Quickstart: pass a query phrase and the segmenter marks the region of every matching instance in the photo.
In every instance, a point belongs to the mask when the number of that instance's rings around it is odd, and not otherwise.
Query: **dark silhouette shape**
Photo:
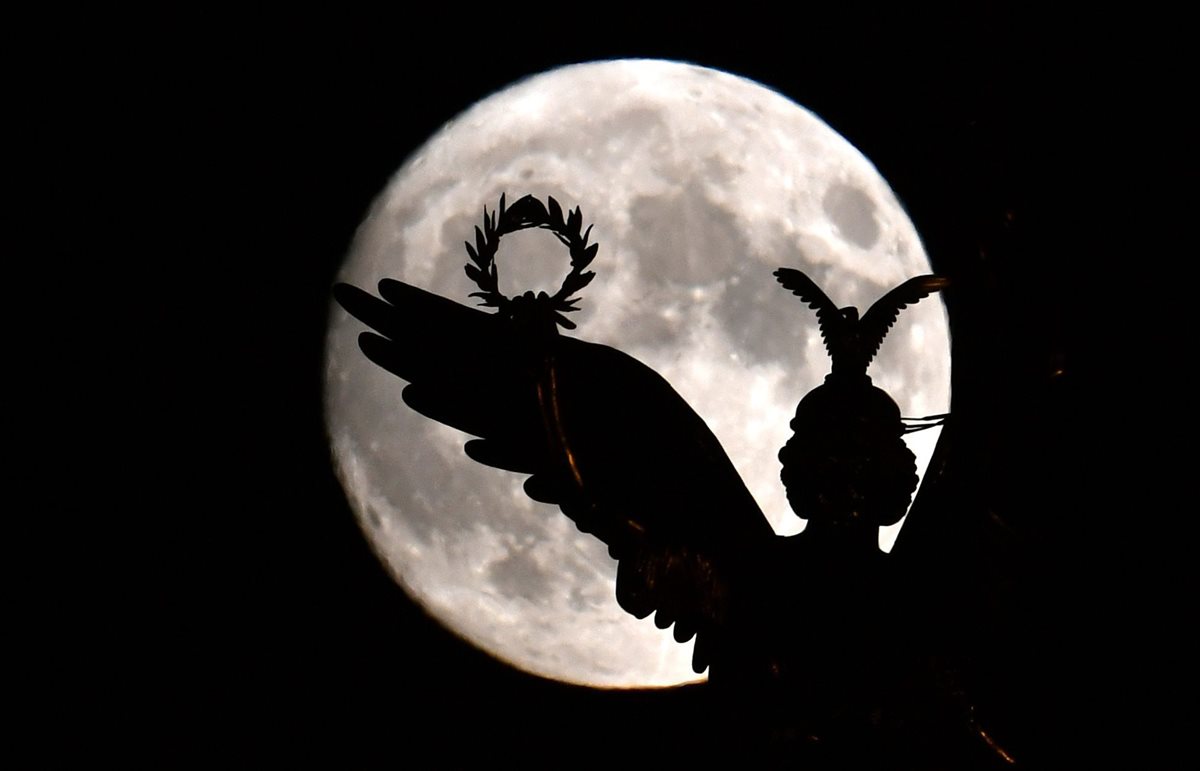
[[[549,322],[572,330],[577,326],[561,314],[578,310],[578,299],[571,296],[590,284],[596,273],[585,270],[598,252],[598,244],[588,245],[591,227],[581,234],[582,214],[578,207],[564,219],[561,207],[552,196],[548,208],[531,196],[522,197],[510,208],[506,207],[506,198],[502,193],[498,209],[489,215],[485,207],[483,229],[475,227],[475,244],[463,242],[473,262],[465,265],[465,272],[481,289],[469,296],[481,298],[481,305],[497,307],[501,315],[520,324],[539,324],[544,327]],[[502,235],[529,228],[549,229],[570,251],[572,269],[555,295],[551,296],[542,291],[536,296],[530,291],[511,300],[499,291],[495,255]]]
[[[821,333],[832,361],[832,376],[849,378],[865,376],[867,367],[878,351],[887,333],[894,324],[901,310],[946,287],[949,282],[945,278],[929,275],[909,279],[880,298],[860,320],[857,307],[849,306],[839,309],[807,275],[795,269],[781,268],[774,271],[779,283],[806,302],[810,308],[815,309]]]
[[[616,597],[625,611],[672,630],[677,641],[696,639],[692,666],[730,695],[730,735],[752,742],[767,736],[814,758],[851,757],[872,764],[881,758],[946,759],[958,766],[1003,765],[1004,751],[978,724],[951,668],[925,650],[926,638],[905,628],[908,618],[932,616],[910,580],[939,543],[901,540],[890,555],[877,550],[877,527],[902,516],[916,483],[912,456],[899,438],[905,429],[895,404],[864,372],[900,309],[946,285],[934,276],[915,279],[890,292],[858,322],[857,313],[839,312],[803,273],[782,269],[779,280],[815,307],[833,360],[833,374],[801,401],[792,424],[797,433],[780,452],[790,502],[810,527],[796,537],[777,537],[709,428],[660,375],[619,350],[559,335],[569,296],[593,278],[584,272],[597,247],[587,247],[578,208],[565,218],[553,198],[547,207],[528,196],[488,216],[472,247],[467,272],[480,287],[483,304],[501,310],[489,315],[391,279],[379,282],[379,298],[344,283],[333,288],[338,303],[374,330],[360,335],[360,346],[369,359],[409,382],[403,400],[420,413],[472,435],[464,450],[478,462],[530,476],[523,487],[532,499],[557,505],[582,530],[603,540],[618,563]],[[573,269],[559,294],[504,298],[496,288],[495,248],[503,234],[527,227],[547,228],[571,249]]]
[[[781,476],[793,509],[820,532],[856,533],[853,537],[865,544],[877,536],[877,527],[895,524],[905,513],[918,483],[914,457],[901,438],[904,433],[937,425],[936,419],[922,418],[920,425],[910,428],[903,425],[899,408],[887,393],[872,385],[866,370],[902,309],[948,286],[947,279],[930,275],[911,278],[879,299],[860,320],[856,307],[838,308],[808,276],[795,269],[781,268],[774,272],[780,283],[815,309],[821,333],[833,364],[824,383],[803,398],[790,425],[796,434],[779,453],[783,468]]]

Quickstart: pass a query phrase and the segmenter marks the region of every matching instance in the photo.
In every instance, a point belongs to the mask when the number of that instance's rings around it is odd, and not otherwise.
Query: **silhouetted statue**
[[[465,267],[490,315],[393,280],[380,281],[378,298],[346,284],[333,289],[338,303],[374,330],[359,337],[362,350],[371,360],[409,382],[402,397],[413,410],[479,438],[466,442],[465,453],[482,464],[530,475],[523,488],[536,501],[555,504],[581,529],[603,540],[618,563],[616,595],[621,607],[640,619],[649,616],[681,642],[696,638],[692,666],[730,694],[731,720],[743,730],[799,745],[842,748],[867,761],[891,752],[919,757],[931,736],[967,747],[949,754],[999,762],[955,690],[937,671],[906,624],[906,613],[925,598],[911,594],[906,576],[921,557],[901,539],[890,555],[877,549],[878,527],[903,517],[916,485],[914,459],[900,437],[906,430],[894,400],[872,384],[865,371],[901,309],[947,286],[946,280],[928,275],[910,280],[881,298],[860,321],[854,308],[838,310],[805,274],[785,268],[776,272],[781,283],[814,307],[834,367],[826,382],[802,399],[792,424],[795,434],[780,453],[789,501],[808,528],[796,537],[777,537],[715,437],[704,422],[660,375],[620,350],[560,335],[558,327],[574,328],[564,314],[577,309],[575,294],[595,277],[587,268],[596,254],[578,208],[565,215],[553,197],[545,205],[529,196],[484,216]],[[572,269],[559,292],[506,298],[498,290],[495,256],[501,236],[525,228],[549,229],[570,251]]]
[[[793,269],[781,268],[774,272],[780,283],[815,309],[821,334],[832,361],[832,371],[823,383],[802,399],[791,425],[796,434],[780,452],[783,479],[792,507],[799,516],[808,520],[813,533],[836,533],[862,541],[865,549],[877,538],[877,528],[897,523],[906,511],[918,482],[914,457],[901,438],[906,431],[897,405],[885,391],[873,386],[866,370],[902,309],[949,285],[947,279],[925,275],[907,280],[878,300],[860,320],[856,307],[838,308],[806,274]],[[917,430],[937,424],[925,417]]]

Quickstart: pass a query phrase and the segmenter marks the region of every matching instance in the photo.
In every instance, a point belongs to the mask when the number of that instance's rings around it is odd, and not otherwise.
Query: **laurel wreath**
[[[539,305],[554,316],[555,323],[572,330],[577,326],[562,314],[578,311],[579,298],[572,296],[590,283],[595,276],[595,272],[586,270],[596,255],[599,243],[587,245],[592,225],[582,232],[582,215],[579,207],[564,214],[560,204],[551,196],[545,205],[531,195],[526,195],[508,207],[502,193],[498,208],[490,213],[484,206],[483,228],[475,226],[475,244],[464,242],[472,263],[465,264],[465,272],[481,290],[468,296],[481,298],[480,306],[497,307],[500,313],[511,318],[518,310],[516,303],[499,291],[496,255],[500,240],[504,235],[529,228],[538,228],[551,231],[559,241],[569,248],[571,268],[557,293],[552,296],[540,293],[537,299]]]

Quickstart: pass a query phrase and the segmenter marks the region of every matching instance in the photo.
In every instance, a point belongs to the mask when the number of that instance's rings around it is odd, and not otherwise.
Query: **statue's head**
[[[795,433],[780,451],[781,477],[790,504],[800,518],[840,525],[875,528],[896,523],[906,511],[917,484],[915,457],[901,438],[904,429],[899,408],[886,392],[872,385],[868,377],[838,378],[832,375],[802,399],[790,425]]]

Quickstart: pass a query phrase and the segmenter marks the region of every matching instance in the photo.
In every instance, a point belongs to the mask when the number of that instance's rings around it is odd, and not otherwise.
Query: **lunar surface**
[[[861,311],[902,280],[931,270],[919,238],[891,190],[867,159],[813,114],[759,84],[725,73],[681,63],[629,60],[571,66],[528,79],[480,102],[444,127],[398,171],[363,222],[338,279],[368,289],[389,276],[470,305],[464,241],[501,196],[553,196],[565,207],[580,206],[600,248],[572,335],[621,348],[664,375],[712,428],[778,533],[793,534],[803,528],[786,503],[777,456],[797,404],[831,369],[812,310],[776,283],[771,271],[783,265],[806,271],[839,306],[855,304]],[[403,382],[369,362],[356,347],[362,325],[334,307],[327,347],[327,418],[337,470],[364,532],[397,581],[429,612],[472,643],[532,674],[605,687],[664,686],[697,679],[690,667],[691,646],[622,611],[614,598],[615,565],[601,542],[579,532],[556,508],[533,503],[522,491],[523,476],[475,465],[461,450],[468,437],[413,413],[400,401]],[[943,306],[932,298],[904,311],[869,371],[875,383],[892,394],[907,417],[945,412],[949,402],[949,342]],[[556,291],[568,268],[566,250],[546,232],[526,231],[506,236],[497,255],[502,290],[511,296],[527,289]],[[938,431],[915,433],[919,469],[924,469]],[[880,539],[889,548],[895,530]]]

